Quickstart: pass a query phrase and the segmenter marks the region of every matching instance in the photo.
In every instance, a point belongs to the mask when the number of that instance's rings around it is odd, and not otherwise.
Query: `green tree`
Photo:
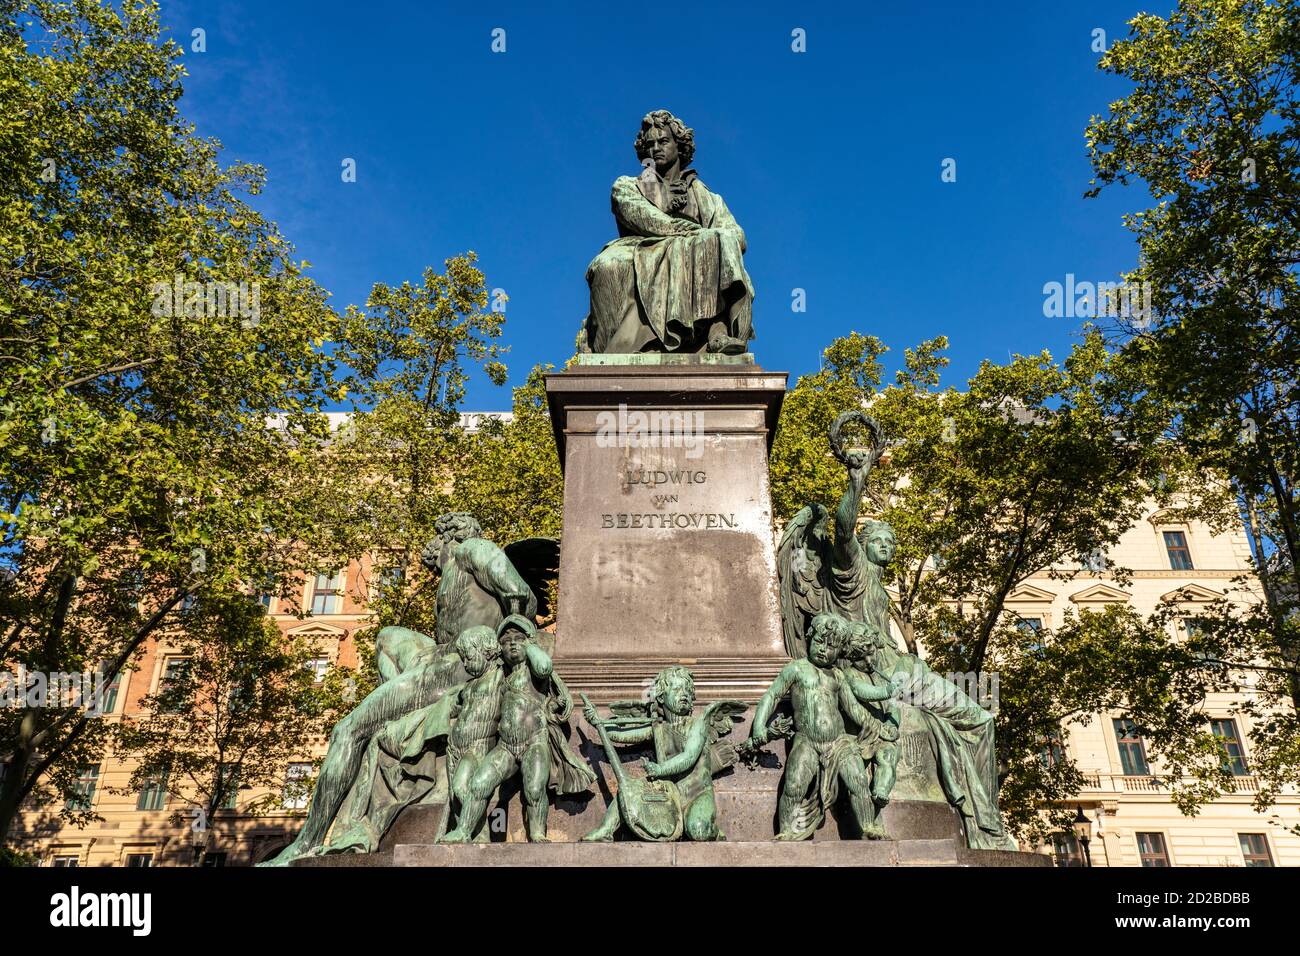
[[[467,438],[463,464],[455,476],[454,491],[458,506],[474,514],[500,544],[528,537],[539,536],[559,538],[562,524],[563,480],[548,410],[544,376],[551,366],[535,366],[524,385],[514,389],[510,418],[485,418]]]
[[[907,532],[896,575],[898,622],[908,640],[918,627],[925,631],[930,652],[956,671],[987,669],[1000,627],[1015,621],[1006,599],[1031,576],[1046,573],[1069,580],[1100,560],[1139,516],[1147,496],[1158,493],[1157,481],[1170,474],[1168,457],[1155,442],[1161,420],[1113,389],[1112,358],[1098,334],[1091,331],[1060,364],[1047,354],[1014,357],[1004,366],[985,360],[963,390],[931,391],[943,361],[935,342],[910,353],[894,387],[883,392],[873,408],[888,431],[899,436],[888,471],[881,474],[884,518]],[[1123,581],[1127,569],[1109,566],[1109,573]]]
[[[1114,332],[1127,376],[1172,409],[1169,437],[1207,470],[1227,476],[1237,513],[1227,519],[1245,522],[1266,606],[1213,617],[1224,645],[1230,636],[1238,652],[1223,657],[1236,665],[1201,671],[1207,689],[1229,688],[1253,674],[1255,705],[1262,711],[1251,741],[1262,778],[1261,809],[1284,784],[1300,782],[1300,631],[1296,570],[1300,565],[1300,509],[1295,482],[1300,461],[1300,338],[1296,319],[1300,309],[1300,6],[1261,0],[1183,0],[1168,18],[1144,14],[1132,20],[1129,38],[1115,43],[1099,62],[1102,70],[1131,81],[1134,89],[1088,125],[1087,139],[1096,176],[1091,195],[1112,184],[1143,181],[1156,204],[1124,218],[1140,249],[1140,264],[1128,281],[1147,284],[1152,293],[1153,313],[1120,322]],[[1224,524],[1221,512],[1207,516]]]
[[[160,41],[156,6],[140,3],[107,6],[88,0],[7,4],[0,25],[0,450],[0,665],[47,672],[102,668],[111,681],[192,592],[218,597],[248,585],[283,588],[303,561],[297,543],[311,520],[309,465],[322,430],[320,404],[337,397],[323,343],[336,337],[337,319],[276,228],[244,201],[262,187],[260,168],[220,163],[218,143],[200,138],[178,110],[184,72],[178,46]],[[29,708],[0,714],[0,756],[10,764],[0,788],[0,843],[8,838],[18,807],[42,782],[69,794],[75,767],[102,754],[105,723],[75,708]],[[265,427],[273,414],[283,427]]]
[[[330,681],[314,666],[323,653],[301,638],[286,638],[258,602],[242,595],[200,602],[184,615],[181,632],[170,639],[182,664],[164,685],[141,700],[143,715],[128,714],[116,725],[115,754],[136,763],[123,794],[136,793],[149,786],[165,788],[170,802],[181,801],[171,820],[187,834],[211,834],[223,808],[237,808],[245,814],[280,805],[286,765],[326,734],[337,716],[340,699],[337,676]],[[257,800],[238,800],[245,791],[271,787],[273,792]]]
[[[828,505],[837,500],[844,490],[844,468],[831,454],[826,438],[830,425],[841,412],[866,406],[872,400],[880,386],[883,373],[882,357],[888,349],[880,339],[853,332],[834,341],[824,350],[822,366],[817,373],[801,376],[785,397],[769,461],[773,515],[780,522],[788,521],[808,502],[821,502]]]
[[[370,575],[357,584],[373,617],[370,625],[355,635],[363,666],[359,675],[358,699],[372,688],[377,676],[370,664],[371,636],[382,626],[397,625],[431,633],[436,613],[435,576],[420,564],[421,551],[436,537],[435,519],[447,511],[463,509],[453,496],[457,473],[465,466],[468,438],[460,416],[468,378],[478,366],[495,385],[505,382],[504,347],[499,344],[505,313],[488,309],[488,289],[473,252],[446,260],[442,274],[427,268],[420,284],[375,285],[364,308],[348,308],[336,356],[344,366],[342,380],[353,407],[323,457],[317,483],[328,509],[317,530],[322,537],[317,550],[357,558],[371,556]]]

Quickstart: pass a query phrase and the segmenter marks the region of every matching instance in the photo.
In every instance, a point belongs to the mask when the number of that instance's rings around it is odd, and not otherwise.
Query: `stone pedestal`
[[[786,374],[762,370],[747,356],[588,356],[566,371],[547,375],[548,401],[565,479],[564,508],[555,659],[557,670],[575,692],[586,692],[596,701],[640,698],[658,670],[677,662],[694,670],[699,698],[756,700],[786,660],[781,629],[767,461],[785,391]]]
[[[1052,858],[1042,854],[1005,851],[970,851],[953,839],[901,841],[777,843],[773,842],[663,843],[521,843],[489,845],[397,844],[392,851],[365,856],[345,855],[301,859],[292,864],[297,867],[397,866],[402,867],[625,867],[898,867],[921,866],[972,867],[1052,867]]]

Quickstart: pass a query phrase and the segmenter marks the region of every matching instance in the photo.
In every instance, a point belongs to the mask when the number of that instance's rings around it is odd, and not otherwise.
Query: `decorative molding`
[[[1146,515],[1146,519],[1155,530],[1163,526],[1168,527],[1174,527],[1190,529],[1191,521],[1184,517],[1180,517],[1178,513],[1179,509],[1163,508]]]
[[[1226,592],[1217,592],[1196,583],[1188,583],[1182,587],[1161,596],[1161,602],[1196,603],[1203,603],[1216,601],[1227,597]]]
[[[322,622],[309,622],[290,629],[285,634],[295,636],[328,636],[340,638],[346,636],[346,629],[334,625]]]
[[[1126,603],[1130,601],[1132,595],[1104,584],[1098,584],[1071,595],[1070,600],[1076,604],[1087,603],[1091,604]]]
[[[1050,603],[1055,600],[1056,594],[1026,583],[1019,586],[1004,599],[1008,603]]]

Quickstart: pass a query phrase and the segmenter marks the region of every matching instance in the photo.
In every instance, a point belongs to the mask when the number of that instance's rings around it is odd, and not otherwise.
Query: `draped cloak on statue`
[[[921,713],[935,751],[939,782],[949,802],[964,818],[968,846],[979,849],[1015,849],[1015,844],[1005,831],[997,805],[998,786],[993,716],[952,683],[934,672],[917,657],[894,649],[890,626],[889,598],[881,579],[883,569],[870,561],[862,541],[854,537],[837,561],[823,530],[828,511],[821,505],[808,505],[787,524],[778,551],[782,616],[788,653],[793,657],[807,656],[807,624],[817,613],[832,612],[883,637],[884,647],[873,653],[866,678],[871,684],[891,683],[898,690],[895,699],[866,706],[885,728],[901,727],[900,703],[911,706]]]
[[[619,177],[613,185],[611,201],[620,237],[608,243],[589,265],[586,275],[590,290],[590,311],[585,323],[586,347],[597,353],[607,352],[616,332],[626,323],[641,319],[636,339],[622,342],[619,351],[700,351],[714,321],[725,321],[728,335],[744,342],[752,338],[753,285],[742,263],[746,237],[720,195],[709,191],[692,168],[683,172],[679,181],[665,182],[651,169],[641,177]],[[691,230],[687,222],[703,227]]]

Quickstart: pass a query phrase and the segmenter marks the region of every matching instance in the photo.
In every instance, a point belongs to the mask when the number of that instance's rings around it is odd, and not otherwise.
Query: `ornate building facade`
[[[110,751],[100,765],[81,769],[82,804],[101,818],[81,828],[61,821],[57,807],[33,807],[25,812],[15,841],[20,850],[37,853],[43,865],[66,866],[249,865],[273,854],[288,843],[299,826],[306,799],[300,781],[312,778],[313,760],[325,754],[326,738],[311,741],[301,758],[285,767],[284,810],[252,814],[242,809],[267,794],[242,788],[205,828],[192,808],[169,791],[166,780],[138,792],[121,793],[129,784],[133,765]],[[308,639],[317,656],[310,663],[320,677],[331,664],[346,668],[358,665],[354,635],[369,622],[365,604],[384,569],[365,561],[351,563],[335,572],[302,579],[296,600],[265,596],[260,598],[282,633]],[[165,638],[149,642],[135,668],[108,690],[104,720],[122,721],[142,712],[141,698],[165,685],[169,671],[181,665],[185,658]]]
[[[1044,852],[1052,852],[1060,865],[1130,866],[1300,866],[1300,838],[1287,829],[1300,825],[1300,794],[1286,793],[1267,816],[1256,812],[1251,805],[1259,786],[1251,772],[1252,756],[1247,738],[1251,726],[1241,714],[1234,714],[1234,695],[1215,694],[1203,702],[1204,721],[1225,744],[1236,790],[1205,805],[1196,816],[1184,816],[1175,804],[1160,762],[1148,754],[1141,730],[1120,712],[1096,714],[1086,723],[1074,722],[1063,728],[1062,745],[1084,773],[1087,786],[1067,805],[1078,808],[1091,824],[1092,836],[1086,849],[1070,834],[1059,834]],[[1038,575],[1011,595],[1008,604],[1028,627],[1047,630],[1060,625],[1069,610],[1100,609],[1109,603],[1124,602],[1145,616],[1167,601],[1177,604],[1181,627],[1195,626],[1198,609],[1215,600],[1262,601],[1251,570],[1250,549],[1243,529],[1216,535],[1204,523],[1178,521],[1171,511],[1150,511],[1125,534],[1106,561],[1132,570],[1131,584],[1122,586],[1099,564],[1067,582]]]

